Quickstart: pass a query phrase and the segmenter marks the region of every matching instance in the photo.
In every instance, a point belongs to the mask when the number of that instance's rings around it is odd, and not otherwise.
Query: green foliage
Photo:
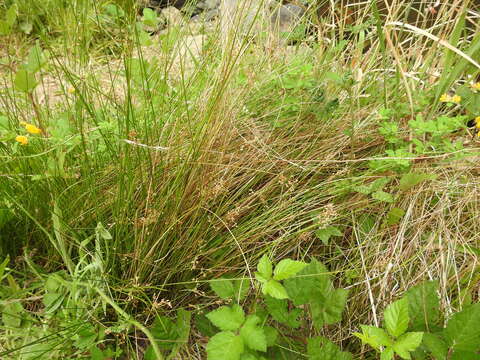
[[[234,359],[254,359],[263,358],[256,352],[265,353],[269,347],[276,347],[277,330],[267,324],[274,320],[291,329],[298,329],[302,323],[299,319],[304,312],[299,306],[309,305],[312,322],[318,330],[323,326],[339,322],[346,303],[347,291],[334,288],[327,270],[320,262],[313,260],[308,264],[303,262],[286,259],[281,260],[275,267],[265,254],[258,263],[256,277],[262,289],[267,312],[258,307],[254,313],[246,315],[242,307],[236,304],[229,306],[222,306],[208,313],[206,317],[221,331],[212,336],[207,346],[208,359],[221,359],[224,354],[220,347],[228,348],[234,352],[227,355]],[[316,338],[309,341],[308,352],[310,357],[317,359],[334,359],[336,355],[341,359],[351,359],[351,354],[342,351],[334,344],[323,338]],[[225,299],[233,299],[235,293],[233,284],[229,280],[220,282],[218,281],[209,283],[216,294]],[[205,324],[200,323],[200,327],[208,331]],[[274,283],[277,289],[271,290],[270,285]]]

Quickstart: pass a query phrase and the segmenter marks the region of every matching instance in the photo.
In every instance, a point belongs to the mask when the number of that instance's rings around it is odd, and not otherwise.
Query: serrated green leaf
[[[258,264],[257,269],[260,275],[267,280],[271,278],[272,276],[273,269],[272,264],[267,255],[263,255]]]
[[[159,22],[159,19],[156,13],[156,12],[149,8],[144,8],[143,10],[143,14],[142,21],[145,25],[149,26],[154,27],[158,26]]]
[[[21,70],[18,70],[15,76],[14,83],[16,89],[23,92],[28,93],[34,90],[37,84],[34,74],[23,69],[19,69]]]
[[[290,278],[292,277],[308,265],[304,262],[287,259],[282,259],[276,266],[273,275],[273,279],[278,281]]]
[[[326,245],[330,244],[329,243],[329,239],[333,236],[341,236],[343,235],[341,231],[337,228],[333,226],[328,226],[328,227],[315,231],[315,235]]]
[[[231,280],[223,278],[219,278],[221,279],[217,279],[209,281],[209,284],[211,288],[215,293],[215,294],[221,298],[226,300],[227,299],[233,298],[235,294],[233,283]]]
[[[313,324],[318,329],[327,324],[333,324],[342,320],[342,313],[345,307],[348,295],[348,291],[344,289],[336,289],[332,291],[324,294],[321,296],[317,296],[310,301]]]
[[[398,337],[403,334],[407,330],[409,322],[408,303],[408,299],[404,298],[394,302],[387,307],[384,312],[384,320],[385,326],[389,334],[395,337]]]
[[[478,351],[480,350],[480,302],[464,308],[463,310],[453,315],[448,322],[444,332],[444,336],[449,346],[450,346],[455,350],[471,352]]]
[[[268,311],[273,318],[275,320],[292,328],[297,328],[300,326],[300,322],[297,319],[303,311],[300,309],[294,309],[289,312],[288,309],[288,304],[287,300],[283,299],[283,300],[276,299],[270,296],[265,296],[265,303]]]
[[[278,331],[274,328],[270,326],[264,326],[263,329],[265,334],[267,346],[268,347],[274,346],[276,342],[278,335]]]
[[[383,202],[392,203],[394,202],[394,197],[389,193],[382,191],[377,191],[373,193],[372,194],[372,198]]]
[[[437,177],[433,174],[411,173],[406,173],[408,174],[404,174],[400,180],[399,186],[399,190],[406,191],[415,186],[426,180],[436,179],[435,178]]]
[[[243,340],[241,336],[237,336],[233,333],[228,331],[229,332],[221,332],[212,337],[208,343],[206,347],[207,355],[207,360],[239,360],[241,355],[244,350],[244,345]]]
[[[367,344],[379,352],[381,346],[388,347],[392,345],[393,341],[384,329],[373,326],[365,325],[359,325],[363,333],[354,333],[355,336],[362,340],[362,342]]]
[[[438,281],[425,281],[411,288],[406,292],[405,296],[408,300],[409,308],[410,330],[417,331],[431,331],[436,325],[440,317],[439,304],[439,299],[437,293],[438,285]]]
[[[392,360],[394,356],[394,352],[393,348],[389,347],[388,348],[387,348],[381,353],[380,360]]]
[[[206,317],[216,326],[220,329],[225,331],[232,330],[238,330],[243,323],[245,319],[245,315],[243,309],[239,305],[235,304],[230,307],[223,306],[207,314],[206,313]]]
[[[307,347],[308,359],[313,360],[350,360],[354,358],[351,353],[341,351],[339,347],[328,339],[320,336],[308,339]]]
[[[282,285],[282,284],[275,280],[270,280],[265,284],[263,286],[264,294],[267,294],[277,299],[287,299],[288,295],[285,289]]]
[[[262,327],[258,326],[260,320],[257,316],[253,315],[249,315],[246,320],[244,324],[240,330],[240,335],[243,339],[244,344],[249,348],[253,350],[265,352],[267,348],[267,342],[265,333]]]
[[[399,336],[395,343],[393,344],[393,348],[396,353],[403,359],[411,359],[410,351],[412,352],[419,347],[422,342],[423,332],[409,332]]]
[[[333,285],[331,282],[329,272],[325,266],[316,260],[312,260],[310,264],[297,274],[296,278],[286,279],[283,283],[288,293],[294,304],[297,306],[305,304],[309,302],[314,298],[328,294],[334,290]]]
[[[150,330],[153,336],[157,341],[158,345],[162,348],[167,349],[172,349],[176,343],[178,339],[179,335],[177,331],[177,324],[171,319],[165,316],[157,315],[153,323],[150,328]]]
[[[425,332],[422,340],[423,344],[433,356],[437,360],[445,360],[447,356],[448,352],[448,347],[443,338],[438,334],[434,334]]]

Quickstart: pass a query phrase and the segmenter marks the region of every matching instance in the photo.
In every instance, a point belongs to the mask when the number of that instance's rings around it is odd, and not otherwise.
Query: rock
[[[166,20],[168,26],[174,26],[182,24],[184,20],[183,16],[179,9],[175,8],[177,7],[170,6],[161,10],[161,13]]]
[[[271,19],[272,27],[276,30],[283,32],[289,32],[293,31],[300,21],[305,12],[305,11],[302,7],[292,4],[288,4],[284,5],[280,5],[273,9]]]

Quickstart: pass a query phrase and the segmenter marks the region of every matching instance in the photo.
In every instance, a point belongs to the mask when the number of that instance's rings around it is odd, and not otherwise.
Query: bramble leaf
[[[389,334],[395,337],[399,337],[401,335],[407,330],[409,322],[408,303],[408,299],[404,298],[394,302],[387,307],[384,312],[384,320],[385,326]]]
[[[215,293],[218,296],[222,299],[228,299],[234,297],[234,292],[235,294],[233,283],[230,279],[221,278],[219,279],[211,280],[210,279],[209,284],[211,288]]]
[[[412,352],[419,347],[422,342],[423,332],[408,332],[400,336],[396,341],[393,346],[394,351],[403,359],[411,359],[410,351]]]
[[[384,329],[373,326],[365,325],[359,325],[363,333],[354,333],[355,336],[362,340],[362,342],[367,344],[379,352],[381,346],[388,347],[392,345],[393,341]]]
[[[233,332],[228,331],[226,332],[221,332],[213,336],[208,343],[206,347],[207,355],[207,360],[239,360],[241,355],[244,350],[244,345],[242,337],[234,334]]]
[[[270,296],[265,296],[265,302],[268,312],[270,313],[274,320],[293,328],[297,328],[300,326],[300,322],[297,319],[302,312],[302,310],[297,308],[289,312],[287,300],[283,299],[283,300],[276,299]]]
[[[240,330],[240,335],[243,339],[244,344],[251,349],[254,350],[265,352],[267,348],[267,341],[265,333],[262,327],[258,326],[260,319],[254,315],[249,315],[246,320],[245,323]]]
[[[392,360],[394,356],[394,352],[393,348],[389,347],[388,347],[381,353],[380,360]]]
[[[438,288],[438,281],[425,281],[411,288],[407,291],[405,296],[408,300],[409,307],[410,329],[414,331],[431,331],[437,323],[440,315],[439,310],[439,299],[436,292]]]
[[[288,295],[285,289],[282,284],[277,281],[273,280],[269,280],[266,284],[263,285],[263,289],[264,294],[267,294],[277,299],[287,299]]]
[[[448,347],[443,338],[439,335],[426,332],[423,336],[423,344],[433,356],[437,360],[445,360],[448,353]]]
[[[236,330],[240,328],[244,321],[245,317],[243,309],[239,305],[235,304],[230,307],[223,306],[207,314],[206,313],[206,317],[216,326],[220,329],[225,331],[232,330]]]
[[[345,307],[348,295],[348,291],[344,289],[337,289],[327,293],[322,296],[315,297],[310,303],[313,323],[316,328],[319,329],[326,324],[333,324],[342,320],[342,313]]]
[[[353,360],[352,354],[348,352],[344,352],[335,344],[326,338],[319,336],[312,338],[308,339],[307,351],[309,360]]]
[[[262,277],[266,279],[270,279],[272,276],[272,271],[273,271],[272,267],[272,263],[269,259],[267,255],[263,255],[259,262],[257,266],[257,269],[259,273]]]
[[[307,266],[307,264],[303,262],[299,261],[295,261],[290,259],[284,259],[279,262],[275,267],[273,279],[278,281],[293,277],[297,273]]]
[[[475,352],[480,350],[480,302],[464,308],[463,310],[453,315],[448,322],[444,332],[444,336],[449,346],[451,346],[454,350],[469,351]]]

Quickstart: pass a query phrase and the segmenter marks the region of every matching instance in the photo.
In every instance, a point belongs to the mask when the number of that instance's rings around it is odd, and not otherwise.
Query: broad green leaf
[[[7,302],[3,307],[2,316],[2,320],[5,327],[10,328],[19,328],[21,324],[22,317],[22,313],[24,310],[20,302],[18,300],[13,302]]]
[[[149,26],[154,27],[158,26],[159,22],[159,19],[156,13],[156,12],[149,8],[144,8],[143,10],[143,14],[142,21],[145,25]]]
[[[337,228],[333,226],[328,226],[328,227],[315,231],[315,235],[326,245],[330,244],[329,243],[329,239],[333,236],[341,236],[343,235],[341,231]]]
[[[386,221],[388,225],[394,225],[399,223],[402,218],[405,214],[405,212],[403,209],[395,207],[396,208],[392,208],[387,215],[387,219]]]
[[[399,190],[406,191],[415,186],[426,180],[436,179],[435,178],[437,177],[433,174],[411,173],[406,173],[408,174],[404,174],[400,180],[399,186]]]
[[[448,359],[449,360],[479,360],[479,354],[478,352],[460,351],[454,351]]]
[[[302,305],[308,303],[319,296],[324,296],[334,291],[333,285],[331,282],[329,272],[325,266],[316,260],[312,260],[310,264],[297,274],[296,278],[286,279],[283,283],[290,297],[296,306]]]
[[[34,74],[40,70],[41,68],[47,64],[47,60],[39,45],[37,44],[31,48],[28,55],[27,59],[27,63],[25,65],[25,70],[26,70],[31,73]]]
[[[290,311],[288,311],[288,304],[287,300],[283,299],[283,300],[276,299],[270,296],[265,296],[265,303],[268,311],[275,320],[292,328],[297,328],[300,326],[300,322],[297,319],[303,311],[297,308]]]
[[[403,359],[411,359],[410,351],[412,352],[419,347],[422,342],[423,332],[408,332],[400,336],[396,341],[393,346],[394,351]]]
[[[204,315],[199,314],[194,317],[194,323],[197,330],[204,336],[211,337],[218,332],[217,328],[213,325],[211,321]]]
[[[238,336],[231,332],[227,331],[228,332],[221,332],[212,337],[208,343],[206,347],[207,355],[207,360],[239,360],[241,355],[244,350],[244,345],[242,337]]]
[[[240,328],[244,321],[245,317],[243,309],[239,305],[235,304],[230,307],[223,306],[205,315],[217,327],[222,330],[236,330]]]
[[[445,360],[447,356],[448,352],[448,347],[443,338],[438,334],[434,334],[426,332],[423,336],[423,344],[434,357],[437,360]]]
[[[322,296],[318,295],[310,301],[313,324],[317,329],[321,329],[322,326],[326,324],[333,324],[342,320],[342,313],[345,307],[348,295],[348,291],[344,289],[336,289],[332,291],[324,294]]]
[[[151,333],[157,341],[160,347],[166,349],[172,349],[176,343],[178,339],[179,335],[177,329],[177,324],[171,319],[165,316],[157,315],[150,329]]]
[[[248,293],[249,289],[249,279],[230,279],[222,277],[221,278],[209,281],[210,286],[212,290],[216,293],[216,295],[223,299],[241,299],[245,298]]]
[[[265,352],[267,348],[267,342],[265,333],[262,327],[258,326],[260,319],[254,315],[249,315],[244,324],[240,330],[240,335],[242,338],[245,345],[250,349]]]
[[[392,360],[394,357],[394,352],[393,348],[389,347],[388,347],[383,351],[382,352],[380,358],[380,360]]]
[[[373,193],[372,194],[372,198],[383,202],[392,203],[394,202],[394,197],[389,193],[382,191],[377,191]]]
[[[34,90],[37,84],[34,74],[30,72],[23,69],[19,69],[15,75],[14,84],[17,90],[27,93],[29,93]]]
[[[417,331],[431,331],[436,325],[440,317],[439,306],[439,299],[437,293],[438,285],[438,281],[425,281],[411,288],[406,292],[405,296],[408,300],[409,308],[410,330]]]
[[[282,260],[276,265],[273,276],[273,279],[278,281],[293,277],[297,273],[307,266],[307,264],[300,261],[296,261],[289,259]]]
[[[210,286],[213,291],[214,291],[216,295],[223,299],[229,299],[234,297],[235,292],[234,288],[233,283],[231,280],[223,278],[219,278],[221,279],[217,279],[209,281]]]
[[[267,346],[268,347],[274,346],[276,342],[278,335],[278,331],[274,328],[270,326],[264,326],[263,329],[265,334]]]
[[[287,299],[288,295],[285,289],[282,285],[282,284],[277,281],[273,280],[269,280],[266,284],[263,285],[264,294],[267,294],[277,299]]]
[[[384,320],[385,326],[389,334],[395,337],[399,337],[401,335],[407,330],[409,322],[408,303],[408,299],[404,298],[394,302],[387,307],[384,312]]]
[[[454,314],[448,322],[444,332],[444,336],[449,346],[451,346],[454,350],[467,351],[480,351],[480,302],[464,308],[462,311]]]
[[[272,276],[272,270],[273,272],[272,264],[267,255],[263,255],[258,264],[257,269],[261,276],[265,278],[266,279],[270,279]]]
[[[376,350],[380,350],[380,346],[388,347],[392,345],[393,341],[389,335],[388,335],[384,329],[373,326],[365,325],[359,325],[363,333],[354,333],[355,336],[362,340],[362,342],[367,344]]]
[[[353,358],[352,354],[347,352],[343,352],[339,347],[328,339],[320,336],[308,339],[307,350],[308,355],[308,359],[313,360],[352,360]]]

